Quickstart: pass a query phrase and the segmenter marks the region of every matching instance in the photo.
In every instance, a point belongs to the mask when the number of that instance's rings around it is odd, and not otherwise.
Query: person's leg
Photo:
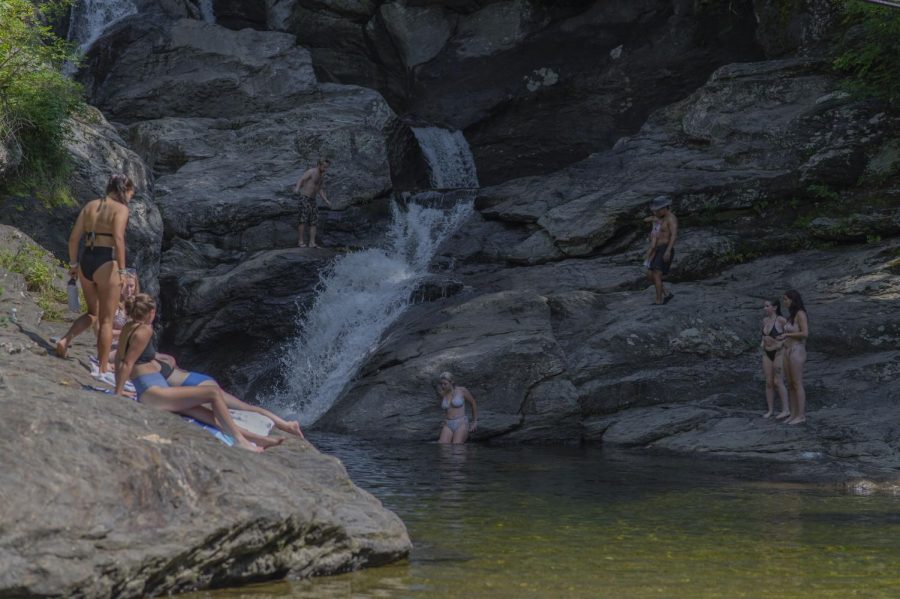
[[[788,421],[788,424],[800,424],[806,421],[805,409],[806,407],[806,401],[805,390],[803,384],[803,369],[806,357],[805,347],[800,346],[793,348],[789,360],[789,367],[791,371],[791,392],[795,399],[797,412],[795,416]]]
[[[112,336],[113,320],[121,292],[120,278],[115,271],[116,262],[108,262],[99,268],[94,274],[97,287],[99,328],[97,346],[97,355],[99,363],[99,372],[104,373],[109,371],[109,356],[112,343]]]
[[[310,225],[310,240],[309,247],[314,248],[318,247],[316,244],[317,225]]]
[[[655,289],[655,304],[662,304],[663,300],[663,292],[662,275],[661,271],[657,270],[652,271],[653,282]]]
[[[442,427],[439,438],[438,443],[443,444],[451,444],[453,437],[453,432],[445,423]]]
[[[231,409],[242,410],[260,414],[272,420],[277,428],[281,430],[298,436],[304,438],[298,421],[286,421],[275,414],[259,406],[252,405],[244,402],[235,396],[223,390],[222,391],[227,407]],[[211,379],[200,383],[200,386],[215,386],[222,389],[215,380]]]
[[[467,419],[462,419],[456,431],[453,432],[452,443],[455,444],[463,444],[466,442],[468,435],[468,429],[469,423]]]
[[[776,357],[773,365],[774,369],[773,374],[774,381],[777,392],[781,401],[781,412],[776,415],[776,419],[786,418],[791,414],[788,401],[788,393],[785,386],[783,369],[784,363],[784,351],[781,350],[776,353]]]
[[[301,222],[298,227],[298,247],[306,247],[304,242],[305,228],[305,223]]]
[[[788,393],[788,400],[790,416],[785,422],[788,423],[796,417],[798,413],[796,394],[793,389],[793,370],[791,364],[791,348],[783,350],[783,371],[785,375],[786,385],[786,389]]]
[[[194,407],[178,413],[194,418],[194,419],[217,428],[221,430],[222,424],[216,420],[214,413],[204,405]],[[270,438],[256,434],[241,427],[238,428],[247,440],[265,449],[280,445],[284,442],[285,437],[274,438]]]
[[[211,403],[212,410],[216,418],[221,424],[225,432],[232,436],[240,447],[252,451],[259,452],[263,449],[255,447],[245,438],[232,419],[220,391],[217,387],[205,386],[201,387],[152,387],[141,395],[141,402],[147,405],[168,411],[180,413],[193,407]]]
[[[762,358],[762,362],[765,381],[765,395],[767,407],[767,411],[763,416],[763,418],[769,418],[773,415],[774,409],[774,396],[775,392],[774,385],[774,377],[773,375],[774,367],[772,362],[764,352]]]
[[[79,316],[73,323],[64,336],[57,341],[55,352],[57,356],[63,358],[67,357],[68,347],[75,338],[93,326],[96,316],[89,311]],[[86,290],[85,294],[86,298],[88,294]]]

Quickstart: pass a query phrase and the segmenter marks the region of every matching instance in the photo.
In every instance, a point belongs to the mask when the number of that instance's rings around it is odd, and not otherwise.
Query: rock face
[[[580,441],[782,459],[818,457],[888,464],[898,463],[891,424],[868,427],[874,409],[891,421],[900,389],[893,376],[900,346],[898,246],[900,203],[895,166],[879,188],[856,188],[893,144],[900,120],[882,106],[845,97],[815,60],[792,59],[722,67],[693,95],[655,113],[636,135],[621,139],[615,147],[551,175],[519,179],[480,191],[475,218],[450,240],[436,266],[457,265],[450,274],[463,291],[412,307],[394,326],[358,377],[319,423],[323,428],[352,434],[421,441],[437,438],[442,414],[431,386],[440,371],[451,370],[479,401],[479,429],[474,437],[491,443]],[[812,318],[806,378],[811,423],[804,427],[781,427],[759,418],[765,407],[759,345],[762,300],[776,298],[792,287],[801,291]],[[655,307],[640,265],[647,242],[643,219],[648,201],[662,192],[673,198],[681,226],[673,273],[675,299],[664,307]],[[820,240],[863,243],[851,248],[822,245]]]
[[[47,206],[31,197],[11,197],[0,203],[0,221],[18,227],[50,250],[62,260],[68,261],[68,236],[82,205],[86,202],[103,196],[109,176],[121,172],[126,174],[135,182],[136,194],[130,205],[129,220],[126,235],[126,257],[128,265],[139,270],[143,290],[157,295],[162,235],[162,223],[158,209],[151,199],[153,192],[151,174],[142,159],[128,147],[116,131],[97,110],[87,109],[84,114],[73,119],[66,147],[72,160],[73,171],[70,183],[77,206]]]
[[[3,528],[0,532],[0,596],[144,597],[293,576],[329,574],[397,560],[408,554],[410,543],[403,523],[369,494],[353,486],[339,461],[319,454],[309,443],[290,438],[281,446],[258,455],[226,447],[210,435],[176,416],[118,397],[82,390],[96,383],[83,367],[94,344],[81,338],[73,345],[70,361],[51,357],[46,339],[65,325],[38,324],[40,310],[28,297],[21,278],[1,270],[0,314],[17,307],[19,326],[0,325],[0,420],[8,430],[1,449],[17,459],[7,460],[0,476]],[[0,227],[0,245],[12,250],[11,241],[24,236]]]
[[[688,95],[719,65],[762,58],[762,50],[754,37],[757,22],[750,2],[732,3],[727,10],[717,4],[661,0],[547,3],[526,0],[413,2],[407,1],[327,3],[305,0],[271,2],[269,26],[296,34],[299,43],[311,48],[317,72],[322,79],[363,85],[380,90],[397,112],[463,130],[472,146],[482,183],[496,183],[520,175],[551,172],[614,144],[619,137],[637,130],[651,111]]]
[[[161,274],[167,342],[177,344],[179,356],[194,367],[223,374],[223,364],[233,364],[270,347],[276,341],[292,335],[299,301],[310,295],[332,251],[297,250],[298,202],[291,189],[301,174],[323,156],[334,160],[326,185],[332,210],[322,210],[319,241],[338,248],[376,242],[391,186],[385,135],[394,114],[377,92],[359,87],[317,82],[308,50],[298,47],[290,34],[249,30],[235,31],[193,19],[142,19],[140,15],[117,26],[94,46],[83,76],[97,106],[129,125],[124,130],[132,146],[145,158],[156,175],[155,196],[166,229]],[[225,379],[234,383],[238,373],[230,369]]]

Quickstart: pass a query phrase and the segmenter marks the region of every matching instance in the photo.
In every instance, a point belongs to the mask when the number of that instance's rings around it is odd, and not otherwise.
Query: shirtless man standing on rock
[[[318,161],[317,166],[306,171],[297,182],[293,191],[300,196],[300,217],[298,247],[307,247],[304,241],[304,234],[306,225],[310,225],[310,236],[309,247],[316,248],[316,238],[318,219],[318,212],[315,199],[320,196],[329,207],[332,207],[323,188],[324,182],[324,176],[330,164],[330,160],[323,158]]]
[[[650,259],[650,264],[647,273],[648,278],[653,284],[655,288],[655,299],[654,304],[659,305],[668,303],[675,295],[664,288],[662,279],[663,275],[668,274],[674,254],[674,248],[678,233],[678,221],[675,215],[670,211],[671,201],[667,196],[658,196],[651,201],[650,209],[661,222],[654,253]]]

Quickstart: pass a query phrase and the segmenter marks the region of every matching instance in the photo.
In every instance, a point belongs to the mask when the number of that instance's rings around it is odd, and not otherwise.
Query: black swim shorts
[[[668,244],[659,244],[651,260],[649,270],[654,271],[660,271],[664,274],[668,274],[671,264],[674,259],[674,249],[672,252],[671,259],[668,263],[664,259],[664,255],[668,247]]]

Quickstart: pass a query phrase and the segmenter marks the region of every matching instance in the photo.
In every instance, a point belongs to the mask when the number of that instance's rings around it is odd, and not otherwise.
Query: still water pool
[[[407,597],[450,598],[605,597],[724,598],[747,597],[900,597],[900,498],[882,495],[860,496],[838,492],[828,486],[775,483],[779,473],[772,466],[615,453],[597,448],[497,448],[478,446],[374,445],[345,437],[318,435],[312,439],[321,450],[340,457],[355,482],[382,500],[405,521],[415,545],[409,562],[340,576],[189,595],[195,599],[354,598]]]

